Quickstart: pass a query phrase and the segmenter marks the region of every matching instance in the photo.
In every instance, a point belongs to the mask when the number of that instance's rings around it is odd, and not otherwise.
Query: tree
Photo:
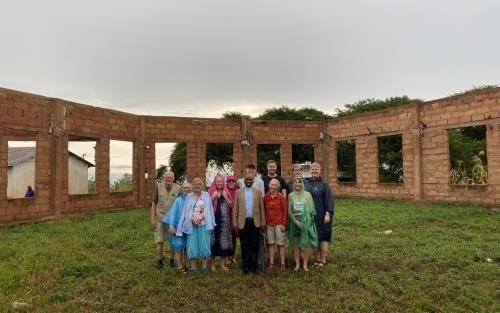
[[[388,136],[378,137],[378,148],[379,170],[379,182],[384,183],[403,183],[403,164],[402,141],[402,134]]]
[[[88,192],[89,194],[97,192],[96,191],[96,185],[95,178],[93,177],[89,179],[88,180]]]
[[[224,113],[223,113],[222,117],[225,119],[233,120],[236,121],[240,121],[243,115],[241,112],[232,111],[228,111]]]
[[[410,104],[415,103],[419,103],[424,100],[418,99],[413,99],[406,96],[401,96],[386,98],[385,100],[381,100],[372,98],[368,99],[360,100],[352,104],[346,104],[344,109],[336,109],[337,113],[336,114],[337,117],[341,117],[350,116],[362,113],[393,107],[401,106]]]
[[[160,182],[162,180],[163,176],[163,175],[167,169],[167,166],[162,164],[160,164],[160,165],[156,170],[156,178],[155,176],[156,181]]]
[[[275,107],[264,110],[266,111],[254,119],[261,120],[319,120],[332,118],[333,117],[325,113],[314,108],[308,107],[303,108],[299,109],[290,108],[286,106],[282,106],[278,108]]]
[[[356,143],[354,140],[342,140],[336,142],[337,154],[337,178],[339,182],[356,182],[356,161],[355,157],[356,155],[355,151]]]
[[[484,125],[476,126],[452,129],[449,130],[449,144],[450,166],[451,170],[450,181],[453,184],[469,184],[467,183],[484,184],[487,182],[487,165],[486,144],[486,128]]]
[[[132,185],[132,175],[126,172],[123,176],[112,184],[110,190],[112,192],[120,192],[131,191],[133,190]]]
[[[210,163],[217,168],[224,168],[225,165],[232,164],[233,160],[233,147],[232,143],[208,143],[206,150],[206,163],[208,164]]]
[[[170,170],[175,174],[176,181],[184,181],[186,176],[187,164],[187,152],[186,143],[175,143],[174,147],[170,156],[169,163]]]

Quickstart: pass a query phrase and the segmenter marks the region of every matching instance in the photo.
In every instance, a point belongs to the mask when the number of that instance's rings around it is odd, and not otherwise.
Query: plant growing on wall
[[[452,129],[449,130],[449,145],[450,167],[450,183],[462,185],[469,184],[486,184],[488,177],[487,173],[486,138],[486,128],[484,125],[476,126]]]

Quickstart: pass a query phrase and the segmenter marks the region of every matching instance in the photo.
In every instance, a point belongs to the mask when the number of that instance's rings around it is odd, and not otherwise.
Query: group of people
[[[279,254],[279,271],[286,272],[286,250],[285,245],[288,238],[289,249],[293,252],[295,264],[294,271],[309,271],[309,255],[313,252],[313,267],[324,267],[332,234],[332,227],[334,208],[332,192],[326,181],[320,176],[321,169],[318,163],[311,164],[311,178],[302,178],[302,165],[294,164],[292,168],[293,174],[292,179],[287,183],[281,176],[277,175],[277,163],[271,159],[267,164],[267,175],[261,178],[256,175],[255,165],[250,163],[246,168],[246,175],[238,180],[235,176],[224,177],[220,174],[216,175],[210,187],[205,192],[203,181],[199,178],[193,179],[192,183],[185,182],[180,186],[174,183],[174,174],[169,171],[164,173],[163,181],[156,184],[151,211],[151,222],[155,230],[158,269],[163,267],[163,243],[167,234],[170,245],[170,266],[177,267],[182,273],[194,273],[197,269],[197,260],[201,261],[202,271],[208,274],[209,268],[214,272],[217,267],[216,257],[220,257],[220,268],[224,271],[228,271],[230,266],[236,262],[234,255],[236,246],[236,238],[240,239],[242,273],[256,273],[260,265],[272,270],[275,265],[275,251]]]

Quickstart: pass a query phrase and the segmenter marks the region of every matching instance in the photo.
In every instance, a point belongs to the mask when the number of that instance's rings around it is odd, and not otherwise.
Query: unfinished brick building
[[[323,176],[327,178],[336,196],[405,199],[419,201],[465,202],[492,205],[500,205],[500,88],[493,89],[348,117],[322,121],[259,121],[244,117],[239,121],[221,119],[141,116],[0,88],[0,223],[55,219],[65,214],[105,209],[149,206],[154,183],[155,163],[155,142],[187,142],[187,178],[191,179],[196,176],[205,177],[205,163],[206,143],[233,143],[233,171],[240,174],[246,162],[257,162],[257,144],[281,144],[282,177],[289,178],[291,174],[292,144],[314,144],[314,157],[323,167]],[[489,178],[487,185],[463,186],[449,184],[448,129],[485,124]],[[36,140],[35,199],[7,199],[8,144],[10,140]],[[96,194],[68,195],[68,144],[70,140],[91,140],[96,142]],[[133,141],[133,192],[111,193],[109,185],[109,160],[110,140]],[[379,183],[377,137],[402,134],[404,183]],[[357,179],[355,183],[337,182],[336,140],[355,139]]]

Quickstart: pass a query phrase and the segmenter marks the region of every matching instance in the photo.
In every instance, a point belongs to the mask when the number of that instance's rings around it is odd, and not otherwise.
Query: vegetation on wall
[[[449,130],[449,144],[450,166],[450,183],[455,184],[486,184],[488,180],[486,145],[486,128],[484,125],[476,126],[452,129]]]
[[[403,174],[403,164],[402,141],[402,137],[401,133],[396,135],[378,137],[378,151],[379,173],[379,183],[403,183],[404,179]]]

